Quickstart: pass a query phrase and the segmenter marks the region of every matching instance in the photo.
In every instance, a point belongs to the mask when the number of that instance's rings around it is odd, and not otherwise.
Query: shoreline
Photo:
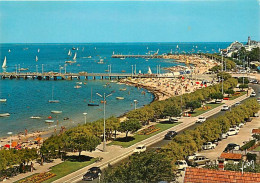
[[[137,83],[126,79],[122,79],[117,82],[123,83],[127,85],[129,85],[133,87],[144,88],[154,96],[152,101],[145,105],[148,105],[156,101],[165,100],[171,97],[186,93],[187,92],[192,92],[197,89],[197,87],[193,89],[187,90],[188,86],[186,86],[186,90],[182,91],[184,87],[182,81],[178,83],[178,80],[173,82],[173,83],[177,84],[175,94],[172,90],[170,92],[162,91],[160,87],[163,87],[164,83],[160,86],[144,85],[145,81],[144,83]],[[41,137],[43,140],[49,137],[54,134],[59,134],[60,127],[62,127],[62,125],[58,125],[53,128],[49,130],[34,130],[26,135],[25,136],[25,132],[20,132],[16,133],[11,136],[12,140],[12,142],[16,140],[18,144],[22,144],[18,142],[20,141],[27,141],[27,143],[33,143],[29,141],[34,141],[37,137]],[[10,136],[2,136],[4,137],[0,137],[1,142],[0,143],[1,144],[9,144],[8,141],[10,138]],[[125,120],[126,116],[126,114],[130,111],[127,111],[117,117],[121,120],[119,121],[121,121]],[[186,56],[178,55],[178,57],[183,59],[183,60],[175,58],[177,62],[183,62],[185,63]],[[171,71],[171,69],[177,67],[184,68],[186,66],[181,66],[177,65],[177,66],[165,68],[164,69]],[[185,75],[186,79],[189,79],[185,82],[196,82],[196,80],[192,80],[188,77]],[[200,70],[200,69],[197,64],[193,63],[192,63],[194,67]],[[190,57],[194,58],[193,60],[197,59],[198,58],[195,54],[194,56],[188,56],[190,59]],[[159,82],[157,83],[163,82],[159,79],[154,83]],[[71,126],[67,128],[73,128],[73,126]],[[166,88],[164,85],[164,89]],[[177,87],[178,85],[179,87],[178,89]],[[182,76],[184,75],[179,75]]]

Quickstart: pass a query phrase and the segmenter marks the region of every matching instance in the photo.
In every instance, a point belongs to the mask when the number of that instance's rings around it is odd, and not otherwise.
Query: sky
[[[100,42],[221,42],[246,41],[249,35],[254,40],[260,40],[260,0],[198,0],[146,1],[122,1],[124,0],[110,1],[104,0],[102,1],[57,1],[53,2],[49,1],[0,1],[0,43],[77,43]]]

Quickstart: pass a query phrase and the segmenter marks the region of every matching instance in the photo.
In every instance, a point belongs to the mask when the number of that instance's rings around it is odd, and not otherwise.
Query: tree
[[[181,110],[175,106],[173,105],[169,105],[165,107],[163,114],[165,116],[175,116],[176,117],[181,115]]]
[[[122,164],[117,167],[110,169],[106,172],[105,173],[104,180],[102,180],[106,183],[116,182],[114,183],[125,182],[143,183],[158,182],[163,180],[165,181],[169,181],[169,182],[174,178],[174,174],[172,168],[171,161],[164,155],[160,153],[152,152],[147,152],[139,154],[135,154],[131,156],[128,162]]]
[[[248,88],[248,85],[246,84],[240,84],[239,87],[242,91],[246,88]]]
[[[83,126],[79,126],[79,127],[66,131],[67,138],[67,142],[66,149],[68,149],[70,151],[75,151],[75,150],[79,152],[79,158],[82,151],[90,151],[90,152],[96,149],[97,145],[101,144],[100,143],[100,138],[97,137],[92,134]]]
[[[217,65],[209,69],[211,71],[215,73],[217,73],[221,71],[222,70],[222,66],[221,65]]]
[[[192,102],[188,102],[186,105],[186,108],[188,108],[192,111],[190,112],[194,112],[195,109],[201,107],[201,103],[197,101],[190,101]]]
[[[139,121],[135,119],[129,119],[125,121],[120,123],[119,129],[117,129],[121,132],[127,133],[126,134],[126,138],[128,137],[128,133],[130,132],[133,133],[140,129],[141,127],[141,125]]]
[[[220,72],[217,74],[217,78],[218,77],[222,78],[223,76],[224,81],[229,80],[227,79],[231,78],[231,75],[225,72]]]
[[[233,94],[235,93],[233,89],[229,89],[224,91],[227,95],[228,93],[228,97]]]
[[[219,99],[223,99],[223,94],[219,92],[215,92],[217,93],[212,93],[209,95],[211,99],[215,99],[215,100]]]

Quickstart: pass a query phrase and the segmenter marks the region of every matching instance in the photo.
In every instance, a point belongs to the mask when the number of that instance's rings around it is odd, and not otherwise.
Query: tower
[[[251,43],[251,39],[249,35],[248,37],[248,44],[250,47]]]

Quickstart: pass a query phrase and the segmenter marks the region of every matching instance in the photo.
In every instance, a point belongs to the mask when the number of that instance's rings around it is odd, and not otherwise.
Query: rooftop
[[[186,170],[184,180],[185,183],[219,183],[223,182],[228,183],[238,182],[241,183],[253,183],[260,182],[260,173],[251,173],[247,172],[242,174],[241,172],[230,171],[222,170],[215,170],[199,168],[194,168],[188,167]]]
[[[260,134],[260,129],[254,129],[253,128],[252,133],[256,134]]]
[[[240,160],[242,158],[242,154],[229,153],[225,153],[223,152],[220,157],[222,158],[236,160]]]

